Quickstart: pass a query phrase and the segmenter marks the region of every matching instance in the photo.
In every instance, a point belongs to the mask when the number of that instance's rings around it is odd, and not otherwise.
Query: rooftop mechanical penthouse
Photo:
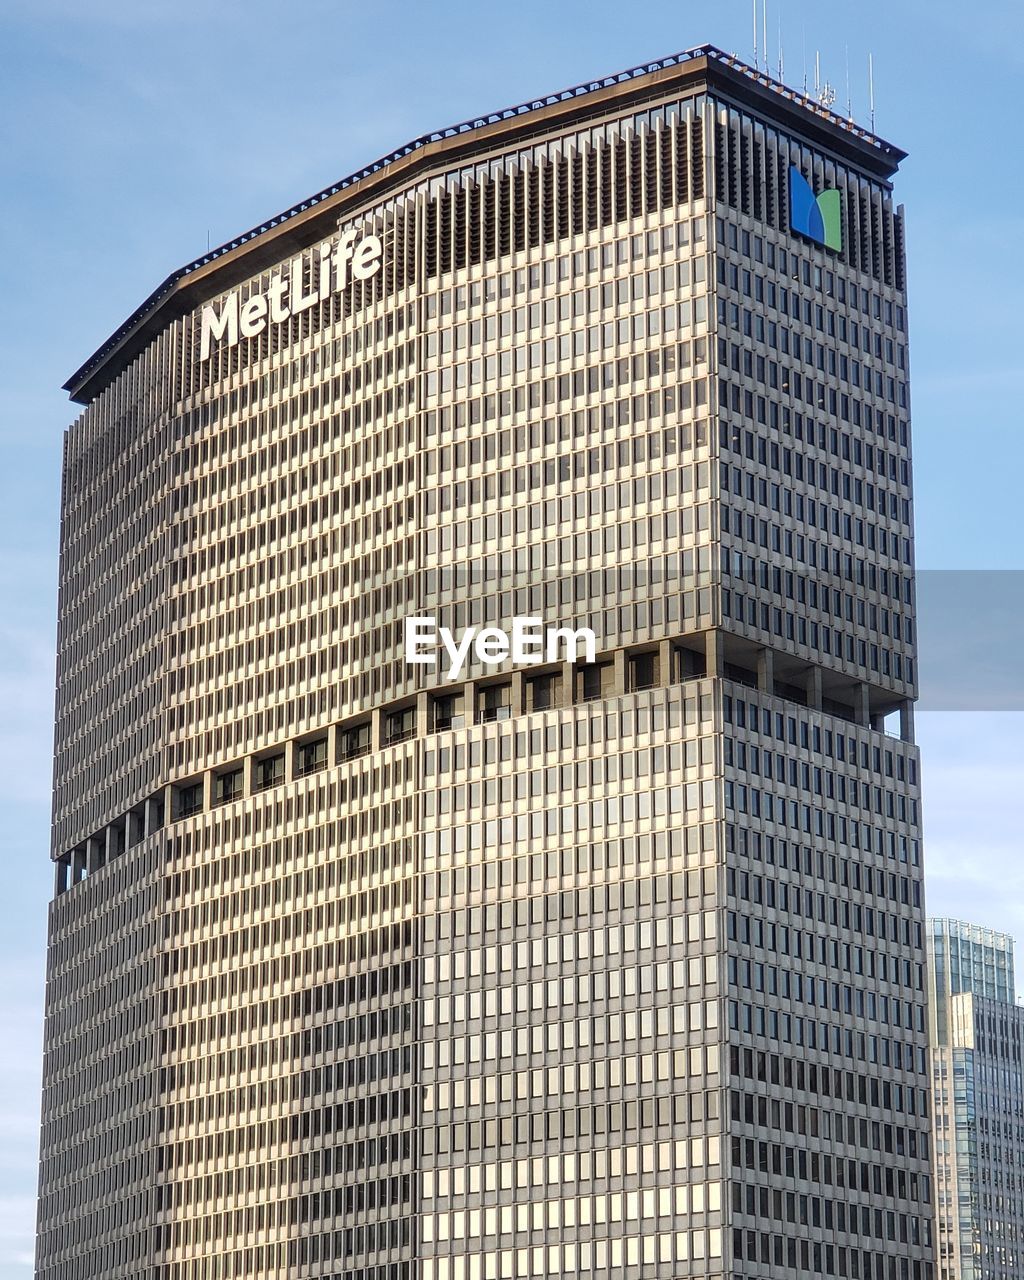
[[[84,411],[67,433],[64,460],[49,961],[37,1274],[40,1280],[517,1280],[536,1277],[927,1280],[932,1264],[919,782],[912,713],[916,684],[904,231],[891,184],[904,153],[712,48],[701,48],[421,138],[183,269],[163,283],[66,384]],[[407,620],[426,618],[447,635],[508,633],[518,618],[594,632],[594,654],[517,664],[469,645],[461,669],[404,660]]]

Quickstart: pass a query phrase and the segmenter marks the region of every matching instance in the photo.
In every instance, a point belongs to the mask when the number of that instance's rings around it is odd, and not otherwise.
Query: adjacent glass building
[[[924,919],[913,703],[916,686],[904,231],[891,186],[902,152],[713,48],[701,48],[424,137],[192,264],[168,279],[67,383],[84,412],[67,433],[64,461],[50,935],[37,1275],[42,1280],[300,1280],[517,1280],[521,1277],[797,1277],[922,1280],[932,1274]],[[415,615],[458,630],[527,616],[596,631],[593,664],[469,665],[456,682],[404,660],[404,623]]]
[[[1015,1003],[1013,938],[990,929],[951,919],[929,920],[929,993],[933,1084],[938,1274],[946,1280],[1021,1280],[1024,1273],[1024,1009]]]

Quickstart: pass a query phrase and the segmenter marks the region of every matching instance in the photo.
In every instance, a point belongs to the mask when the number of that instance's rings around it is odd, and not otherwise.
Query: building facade
[[[1024,1275],[1024,1011],[1015,1001],[1013,938],[983,927],[950,919],[933,919],[928,925],[929,989],[933,1099],[937,1271],[944,1280],[1020,1280]]]
[[[37,1273],[39,1280],[350,1277],[354,1280],[505,1280],[540,1276],[929,1278],[933,1271],[918,769],[911,714],[916,687],[903,217],[891,189],[902,152],[712,48],[702,48],[423,138],[173,275],[67,383],[84,412],[67,433],[64,471],[50,936]],[[462,631],[526,617],[595,631],[593,663],[494,664],[473,655],[457,679],[406,660],[405,623],[414,616]]]

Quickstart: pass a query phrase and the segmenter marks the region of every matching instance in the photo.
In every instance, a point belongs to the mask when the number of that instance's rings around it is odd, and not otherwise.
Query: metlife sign
[[[308,276],[303,256],[297,256],[272,279],[265,292],[252,294],[241,303],[238,289],[229,294],[218,309],[214,304],[204,306],[201,315],[201,359],[207,359],[214,347],[231,348],[242,338],[254,337],[263,332],[269,323],[280,323],[341,291],[353,280],[368,280],[380,270],[383,250],[380,238],[374,234],[361,235],[355,229],[348,229],[336,240],[323,243],[310,262]]]

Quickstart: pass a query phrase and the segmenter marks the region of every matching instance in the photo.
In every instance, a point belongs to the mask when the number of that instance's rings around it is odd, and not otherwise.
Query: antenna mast
[[[752,0],[752,13],[753,47],[755,70],[759,68],[758,23],[757,0]]]
[[[803,76],[803,93],[806,98],[808,89],[807,56],[806,43],[806,24],[804,23],[802,29]]]
[[[767,36],[767,0],[762,0],[762,27],[763,45],[765,65],[765,72],[770,75],[770,63]]]
[[[872,132],[874,132],[875,126],[875,102],[874,87],[873,64],[873,54],[869,52],[868,58],[869,80],[870,127]]]

